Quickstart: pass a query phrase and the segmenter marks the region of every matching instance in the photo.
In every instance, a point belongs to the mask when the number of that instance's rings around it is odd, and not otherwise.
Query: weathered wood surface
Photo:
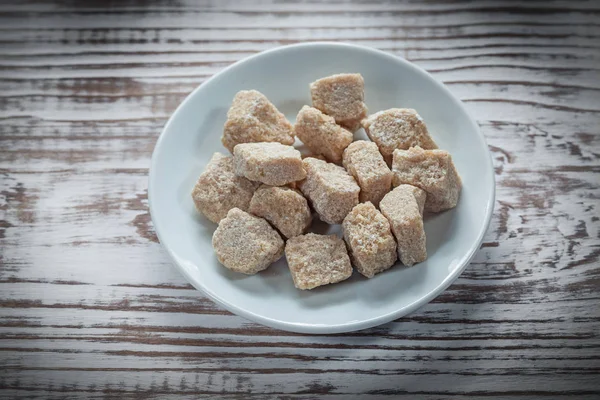
[[[33,2],[12,0],[0,5],[0,398],[10,398],[268,398],[377,399],[403,397],[414,399],[455,398],[598,398],[600,388],[600,10],[598,2],[475,2],[449,1],[309,3],[160,1],[88,2]],[[436,300],[406,318],[367,331],[329,336],[291,334],[259,326],[220,309],[185,282],[156,241],[147,208],[147,170],[153,146],[168,116],[188,93],[208,77],[233,62],[265,49],[305,40],[335,40],[377,47],[415,62],[446,83],[477,119],[493,153],[497,183],[496,213],[481,250],[461,278]]]

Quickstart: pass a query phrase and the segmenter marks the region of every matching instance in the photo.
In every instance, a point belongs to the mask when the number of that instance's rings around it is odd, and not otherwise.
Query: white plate
[[[448,287],[462,272],[480,246],[492,214],[494,198],[494,175],[490,155],[483,136],[460,102],[440,83],[423,70],[404,60],[374,49],[345,44],[325,43],[308,43],[277,48],[253,56],[232,65],[205,82],[189,95],[168,121],[155,147],[149,177],[149,200],[152,219],[159,239],[188,281],[224,308],[258,323],[285,330],[309,333],[334,333],[358,330],[378,325],[406,315],[430,301]],[[243,89],[256,89],[265,94],[292,122],[302,106],[311,103],[308,84],[321,77],[341,72],[359,72],[365,78],[365,101],[371,113],[393,107],[415,108],[421,114],[439,147],[451,153],[464,183],[458,207],[426,219],[428,260],[409,269],[398,265],[368,281],[356,272],[344,282],[307,291],[295,289],[284,258],[257,275],[247,276],[229,271],[218,263],[211,245],[211,237],[216,226],[195,211],[190,194],[196,180],[215,151],[226,152],[220,141],[227,111],[236,92]]]

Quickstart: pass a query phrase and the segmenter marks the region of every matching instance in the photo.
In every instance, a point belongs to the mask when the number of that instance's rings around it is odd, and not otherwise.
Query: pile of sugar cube
[[[354,268],[368,279],[392,267],[398,259],[407,267],[427,259],[423,212],[442,212],[457,205],[462,183],[449,153],[438,148],[421,117],[412,109],[392,108],[368,116],[364,98],[364,78],[359,74],[336,74],[310,83],[312,106],[304,106],[299,112],[294,125],[261,93],[255,90],[240,91],[235,96],[224,127],[222,143],[233,155],[215,153],[196,183],[192,195],[197,210],[218,226],[213,234],[212,243],[219,262],[230,270],[246,274],[255,274],[266,269],[285,254],[294,285],[299,289],[309,289],[342,281],[350,277]],[[323,223],[342,225],[343,236],[307,233],[313,219],[313,211]],[[293,146],[296,137],[313,153],[305,158]],[[372,141],[354,140],[353,133],[362,126]]]

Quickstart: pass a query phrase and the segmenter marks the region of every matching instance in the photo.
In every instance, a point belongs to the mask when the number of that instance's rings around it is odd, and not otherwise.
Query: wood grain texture
[[[312,399],[565,398],[597,399],[600,394],[600,6],[596,1],[555,2],[463,1],[365,2],[273,2],[163,1],[3,1],[0,7],[0,394],[4,398],[135,398]],[[376,47],[415,62],[445,83],[477,119],[493,154],[497,183],[495,214],[483,246],[462,276],[443,294],[413,314],[383,326],[349,334],[314,336],[289,333],[262,327],[224,311],[184,281],[158,243],[147,210],[147,170],[153,146],[168,116],[191,90],[224,67],[251,54],[284,44],[316,40],[342,41]]]

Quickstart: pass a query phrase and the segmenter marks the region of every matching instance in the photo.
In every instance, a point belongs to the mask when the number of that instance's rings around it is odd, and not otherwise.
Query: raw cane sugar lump
[[[258,185],[243,177],[235,176],[233,157],[224,155],[218,152],[214,153],[204,171],[200,176],[192,192],[192,198],[195,204],[196,209],[214,223],[218,223],[221,219],[225,218],[229,210],[236,207],[242,210],[248,210],[253,194]]]
[[[380,203],[380,208],[383,215],[389,220],[392,231],[396,239],[399,258],[404,265],[410,266],[427,259],[426,244],[426,239],[419,202],[422,202],[421,198],[426,196],[425,192],[410,185],[400,185],[385,196]]]
[[[299,191],[285,186],[280,187],[263,185],[255,191],[250,203],[249,212],[265,219],[273,225],[285,238],[289,238],[303,234],[311,224],[312,220],[312,215],[307,201]]]
[[[391,190],[392,177],[392,173],[384,160],[375,143],[361,140],[352,143],[346,149],[343,154],[343,164],[347,171],[354,177],[361,189],[359,199],[362,203],[369,201],[378,207],[380,200]]]
[[[390,223],[375,207],[372,203],[367,202],[359,204],[353,208],[351,212],[347,215],[342,224],[344,239],[348,247],[353,264],[360,273],[370,279],[379,273],[390,268],[394,264],[397,259],[397,252],[396,242],[390,228]]]
[[[308,158],[315,158],[323,161],[327,161],[327,159],[321,154],[305,154],[307,155],[302,155],[302,157],[303,159]]]
[[[416,199],[420,215],[423,216],[424,211],[424,207],[426,200],[427,195],[426,192],[419,188],[415,186],[406,184],[408,185],[404,185],[402,186],[408,186],[402,190],[411,191],[415,198]]]
[[[344,241],[335,235],[323,235],[308,233],[308,234],[294,237],[288,240],[285,249],[285,253],[288,264],[295,286],[299,289],[306,290],[320,286],[340,282],[350,277],[353,271]]]
[[[311,203],[313,208],[316,212],[322,221],[331,224],[341,224],[346,215],[351,211],[353,207],[359,203],[359,195],[360,189],[353,177],[347,173],[343,167],[310,157],[303,160],[307,175],[306,179],[298,183],[299,188]]]
[[[416,146],[426,149],[437,149],[438,147],[429,134],[426,126],[423,120],[414,109],[405,109],[393,108],[375,113],[362,121],[362,125],[370,139],[377,144],[381,153],[388,164],[391,165],[393,152],[396,148],[405,150],[411,147]]]
[[[227,120],[225,124],[222,139],[223,145],[232,153],[235,146],[240,143],[259,142],[279,142],[286,145],[292,145],[294,141],[293,126],[277,108],[261,93],[255,90],[242,90],[235,95],[232,105],[227,114]]]
[[[408,150],[395,150],[393,158],[393,185],[409,184],[423,189],[427,194],[424,209],[431,212],[440,212],[455,207],[459,198],[462,183],[449,152],[442,150],[425,150],[419,147],[415,147]]]
[[[299,112],[297,116],[294,128],[295,134],[313,153],[322,155],[330,161],[340,163],[344,149],[353,142],[353,134],[347,130],[336,124],[334,118],[324,114],[320,110],[305,105]]]
[[[300,152],[292,147],[275,142],[261,142],[259,143],[244,143],[236,145],[233,150],[235,173],[239,176],[243,176],[248,179],[254,181],[258,181],[268,185],[279,186],[304,179],[306,176]]]
[[[284,251],[284,242],[278,233],[269,224],[265,219],[254,216],[237,208],[233,208],[227,214],[226,218],[222,219],[213,235],[212,242],[215,252],[220,263],[230,270],[250,275],[262,271],[282,256]]]
[[[310,88],[313,107],[334,118],[336,123],[346,128],[352,132],[356,131],[360,126],[360,121],[367,116],[368,111],[364,101],[364,79],[359,73],[345,73],[343,74],[337,74],[322,78],[310,84]]]

